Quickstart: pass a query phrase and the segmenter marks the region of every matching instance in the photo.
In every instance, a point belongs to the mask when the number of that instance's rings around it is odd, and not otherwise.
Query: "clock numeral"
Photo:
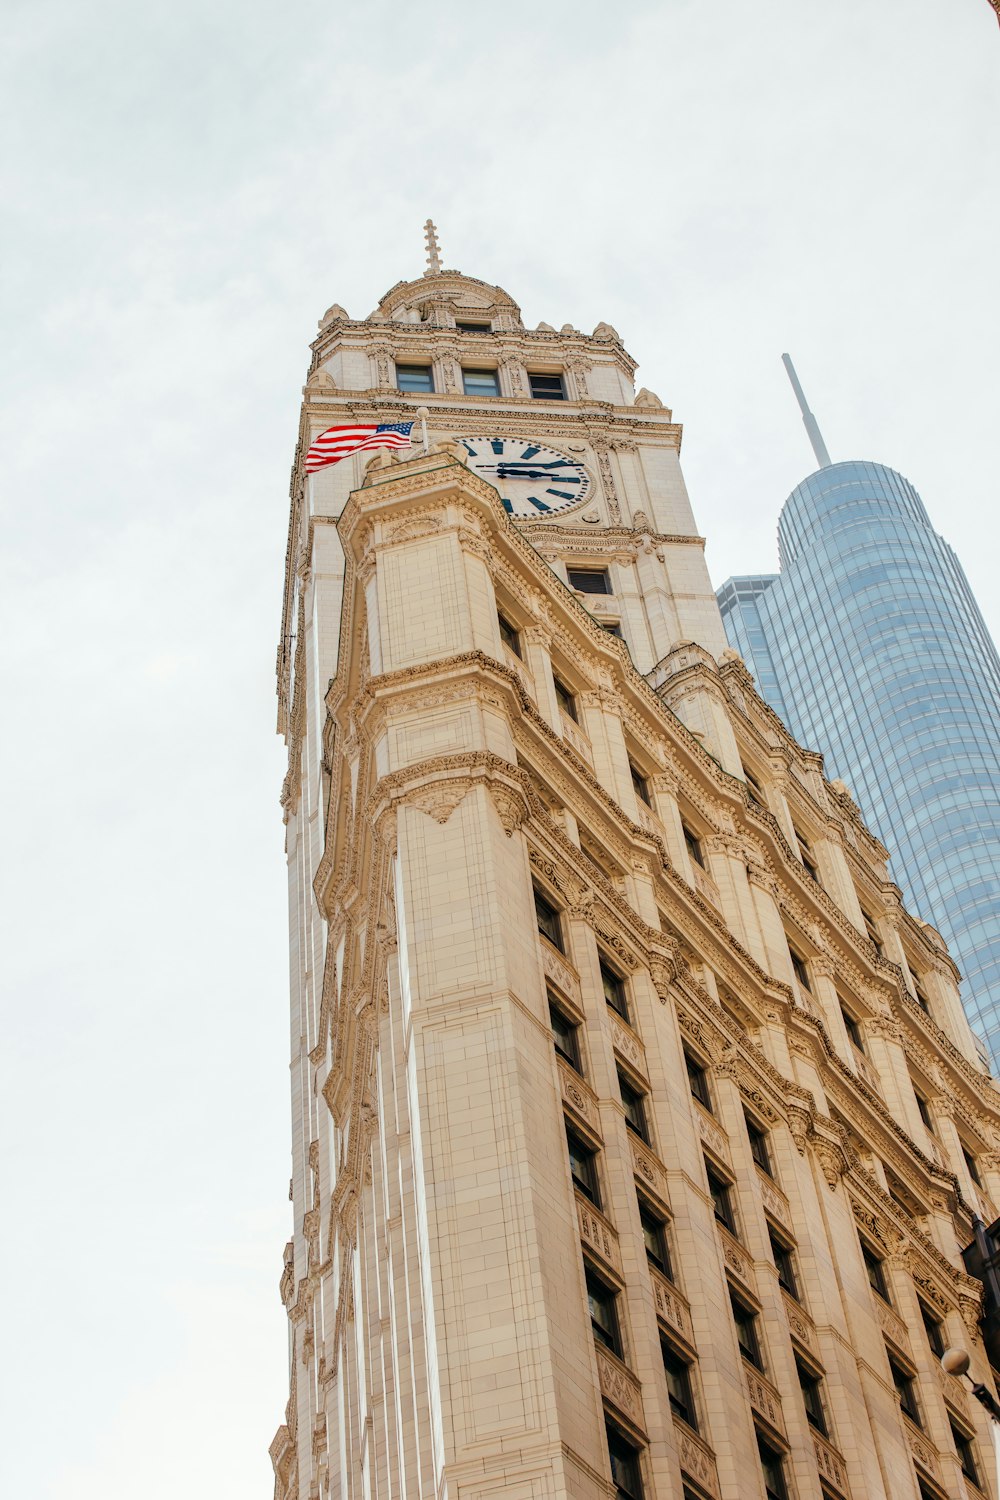
[[[478,451],[467,441],[463,439],[463,445],[466,449],[470,457],[478,457]]]
[[[550,506],[536,496],[527,496],[527,503],[534,505],[540,512],[547,512],[551,510]]]
[[[540,446],[536,445],[529,445],[523,452],[520,459],[525,460],[530,458],[542,450]]]
[[[491,441],[491,448],[496,455],[501,455],[504,450],[504,441],[496,438]]]
[[[545,492],[556,496],[561,499],[569,500],[577,498],[573,492],[566,492],[549,487]]]
[[[514,511],[512,504],[507,498],[501,496],[502,503],[504,508],[507,513],[513,515]]]

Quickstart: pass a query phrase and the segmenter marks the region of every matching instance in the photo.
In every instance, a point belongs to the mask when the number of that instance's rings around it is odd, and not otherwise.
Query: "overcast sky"
[[[268,1446],[286,1401],[285,1330],[276,1287],[290,1225],[285,900],[273,686],[291,459],[310,339],[329,302],[364,317],[392,283],[423,272],[422,221],[437,219],[445,264],[506,287],[531,323],[615,324],[651,386],[685,425],[683,461],[713,576],[774,568],[776,515],[788,491],[815,466],[779,358],[790,349],[834,458],[879,459],[911,478],[962,561],[997,633],[997,88],[1000,30],[986,0],[659,0],[355,5],[7,0],[2,69],[4,241],[2,475],[6,829],[3,1072],[4,1493],[40,1500],[270,1500]]]

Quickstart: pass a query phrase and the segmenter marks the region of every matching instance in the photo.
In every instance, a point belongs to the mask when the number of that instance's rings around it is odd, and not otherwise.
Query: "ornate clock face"
[[[499,491],[505,508],[514,517],[536,519],[567,510],[579,504],[591,495],[591,480],[584,465],[578,461],[527,439],[473,437],[461,440],[468,454],[468,466],[483,477]]]

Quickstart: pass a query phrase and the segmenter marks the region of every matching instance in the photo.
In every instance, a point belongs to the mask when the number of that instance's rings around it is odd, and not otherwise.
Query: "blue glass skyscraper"
[[[891,868],[909,907],[941,932],[964,976],[963,995],[970,1020],[1000,1065],[1000,659],[954,551],[934,531],[918,493],[904,477],[883,465],[867,462],[827,463],[791,492],[779,519],[779,574],[729,578],[717,592],[729,639],[755,677],[760,692],[803,744],[823,751],[828,775],[846,780],[870,826],[892,852]]]

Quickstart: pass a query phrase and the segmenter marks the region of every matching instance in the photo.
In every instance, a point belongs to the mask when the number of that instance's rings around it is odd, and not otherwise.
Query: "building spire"
[[[428,219],[424,226],[427,251],[428,270],[423,274],[428,275],[440,273],[442,268],[436,228],[432,220]]]
[[[802,413],[804,425],[819,466],[823,468],[831,466],[831,459],[815,418],[808,406],[789,354],[784,352],[782,360]]]

